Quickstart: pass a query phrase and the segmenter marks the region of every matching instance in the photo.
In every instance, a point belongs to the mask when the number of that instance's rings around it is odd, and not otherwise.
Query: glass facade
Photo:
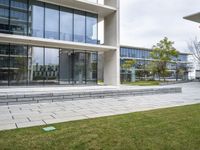
[[[10,26],[10,34],[21,35],[27,35],[28,31],[28,1],[26,0],[10,0],[10,22],[9,20]]]
[[[16,45],[0,43],[0,48],[0,85],[57,85],[62,84],[66,85],[73,84],[97,84],[97,52],[93,52],[79,51],[64,49],[59,49],[43,47],[38,47],[22,45]]]
[[[45,10],[45,38],[52,39],[59,39],[59,7],[54,5],[46,4],[45,7],[46,5]]]
[[[77,10],[76,10],[74,14],[74,41],[77,42],[81,42],[85,43],[86,42],[85,38],[86,40],[86,28],[85,30],[86,25],[85,20],[86,22],[85,12],[84,12]]]
[[[61,7],[60,10],[60,40],[73,41],[73,10],[71,9],[69,9]]]
[[[145,49],[131,48],[121,47],[120,50],[120,57],[132,58],[139,59],[152,59],[150,55],[151,50]],[[188,55],[186,54],[181,54],[177,57],[179,58],[172,58],[172,60],[177,61],[177,60],[179,61],[183,61],[187,62],[187,59]]]
[[[153,61],[150,55],[151,50],[149,49],[133,48],[125,47],[121,47],[120,50],[120,55],[121,59],[120,62],[121,66],[122,66],[126,59],[132,59],[136,60],[136,62],[133,66],[134,70],[135,68],[135,73],[136,79],[141,79],[150,77],[151,75],[150,71],[148,69],[148,65]],[[180,65],[183,67],[187,65],[188,57],[188,55],[186,54],[179,54],[178,58],[172,58],[173,61],[179,62],[179,66]],[[177,67],[176,63],[170,62],[172,63],[168,63],[167,66],[171,73],[169,74],[170,78],[175,78],[175,72]],[[129,78],[131,78],[132,72],[130,71],[126,71],[121,67],[121,80],[122,82],[125,77],[129,76]]]
[[[97,15],[89,13],[86,13],[86,43],[98,44],[97,43],[97,39],[98,39],[97,35],[98,33],[97,29],[98,23],[96,17],[97,19]]]
[[[80,42],[84,43],[97,44],[98,40],[98,15],[91,13],[74,9],[62,7],[55,5],[50,4],[41,2],[34,0],[0,0],[0,33],[6,33],[18,35],[24,35],[52,39],[68,41]]]
[[[97,83],[97,52],[92,52],[64,49],[32,46],[11,44],[0,43],[0,85],[38,85],[79,84]],[[98,40],[98,15],[84,11],[68,8],[34,0],[0,0],[0,33],[37,37],[51,39],[84,43],[97,44]]]
[[[131,58],[146,59],[151,59],[150,54],[151,51],[146,49],[129,48],[122,47],[120,50],[120,56],[123,57]]]
[[[29,27],[30,31],[29,34],[30,36],[39,37],[43,38],[44,36],[44,24],[45,26],[44,21],[45,19],[44,12],[45,14],[44,3],[40,2],[32,1],[30,1],[30,6],[31,6],[33,7],[29,7]]]
[[[9,1],[7,0],[0,0],[0,32],[3,33],[9,33]]]

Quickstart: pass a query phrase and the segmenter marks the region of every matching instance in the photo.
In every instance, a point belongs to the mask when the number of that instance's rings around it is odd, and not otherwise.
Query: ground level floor
[[[133,82],[137,80],[159,80],[160,77],[156,74],[153,74],[151,68],[150,70],[150,66],[152,62],[152,60],[144,60],[135,58],[134,60],[132,57],[131,61],[132,60],[136,61],[135,62],[133,66],[129,68],[123,68],[123,65],[128,62],[125,62],[130,59],[121,58],[120,61],[120,67],[121,65],[120,74],[121,82],[125,82],[123,81],[129,82]],[[165,78],[169,80],[188,80],[189,78],[190,67],[188,62],[174,62],[172,63],[168,63],[166,67],[167,67],[168,70]]]
[[[135,69],[135,68],[131,70],[125,70],[121,69],[120,78],[121,78],[121,82],[133,82],[143,80],[159,80],[159,76],[157,75],[153,75],[150,70],[140,69]],[[183,74],[178,74],[177,75],[176,70],[170,70],[169,69],[168,74],[165,78],[166,80],[171,81],[181,81],[179,80],[185,81],[189,80],[188,76],[188,72],[182,73]]]
[[[0,86],[4,85],[8,86],[9,85],[57,85],[59,84],[63,85],[80,84],[97,84],[97,68],[98,52],[90,52],[82,50],[64,49],[53,48],[32,46],[11,44],[7,44],[1,43],[0,46]]]

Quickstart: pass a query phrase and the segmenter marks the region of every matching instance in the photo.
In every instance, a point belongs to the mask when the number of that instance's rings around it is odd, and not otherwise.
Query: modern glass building
[[[131,80],[134,72],[135,76],[134,74],[136,80],[145,79],[152,79],[153,76],[148,68],[148,65],[153,61],[154,61],[151,57],[150,53],[152,50],[153,49],[142,48],[127,46],[121,46],[120,51],[120,60],[121,66],[122,66],[125,61],[128,60],[136,60],[136,62],[133,66],[133,70],[130,69],[127,73],[127,71],[121,67],[121,77],[121,81],[124,81],[125,77],[129,76],[128,77],[128,79]],[[185,68],[186,69],[189,64],[188,59],[188,54],[186,53],[180,53],[178,57],[179,58],[172,58],[173,62],[167,64],[167,66],[170,72],[168,78],[169,79],[177,79],[176,72],[177,67]],[[188,77],[188,72],[185,72],[184,75],[180,76],[177,77],[180,79],[187,79]]]
[[[105,57],[113,56],[113,61],[107,61],[108,64],[104,67],[105,70],[109,70],[108,66],[113,68],[116,73],[119,64],[117,60],[119,51],[118,44],[118,33],[114,36],[104,34],[104,40],[109,41],[106,43],[100,44],[98,37],[98,28],[100,20],[104,22],[104,28],[106,33],[111,23],[113,27],[113,31],[110,32],[118,31],[119,26],[118,13],[118,1],[109,0],[102,5],[95,0],[81,1],[75,0],[71,2],[67,0],[60,1],[52,0],[0,0],[0,85],[33,85],[38,84],[42,85],[57,84],[84,84],[97,83],[97,68],[98,52],[104,52]],[[105,81],[109,84],[118,84],[119,78],[117,77],[109,81],[111,71],[105,73]],[[111,17],[114,18],[113,22],[109,22]]]
[[[198,13],[187,15],[189,16],[182,17],[185,19],[196,23],[200,23],[200,12],[196,12]],[[194,79],[197,78],[196,75],[197,73],[200,69],[200,61],[198,61],[194,60],[193,63],[194,67],[193,71],[193,75],[192,75]]]

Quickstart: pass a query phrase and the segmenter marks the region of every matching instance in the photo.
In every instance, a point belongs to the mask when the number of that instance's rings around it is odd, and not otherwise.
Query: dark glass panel
[[[60,53],[60,74],[59,72],[60,80],[60,84],[73,84],[73,62],[74,58],[73,60],[74,55],[73,50],[61,50]]]
[[[45,38],[52,39],[59,39],[59,7],[54,5],[46,4],[45,11]]]
[[[85,43],[86,31],[85,32],[86,28],[85,25],[86,23],[86,18],[85,20],[86,16],[85,18],[85,12],[80,11],[76,10],[75,9],[74,20],[74,41],[77,42],[81,42]]]
[[[71,41],[73,41],[73,11],[70,9],[65,8],[61,7],[60,12],[60,40]]]
[[[29,17],[29,21],[31,25],[30,30],[31,36],[36,37],[44,37],[44,3],[40,2],[36,2],[35,0],[31,0],[30,2],[30,6],[29,11],[31,12]]]
[[[9,69],[9,45],[5,44],[2,44],[1,42],[0,47],[0,85],[8,85]]]
[[[11,34],[22,35],[27,35],[28,23],[27,25],[28,19],[28,5],[27,0],[11,0],[11,4],[10,19],[10,32]]]
[[[10,45],[10,66],[9,64],[10,68],[10,78],[9,76],[10,81],[10,85],[26,85],[27,81],[27,50],[27,46],[19,45]]]
[[[0,0],[0,33],[9,33],[9,1],[7,0]]]
[[[95,14],[90,13],[86,13],[86,43],[97,44],[98,39],[97,34],[97,23],[98,23],[97,19],[97,15]]]
[[[85,64],[86,62],[85,58],[86,58],[85,52],[75,52],[74,55],[74,83],[77,84],[83,84],[87,83],[84,81],[86,80],[85,77],[86,79],[85,73],[86,75],[86,70],[85,66],[86,68]]]
[[[87,83],[96,83],[97,79],[97,53],[93,52],[95,53],[86,53],[86,71]]]

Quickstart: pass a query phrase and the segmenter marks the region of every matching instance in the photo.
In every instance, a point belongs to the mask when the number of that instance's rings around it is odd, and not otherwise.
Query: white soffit
[[[116,11],[116,8],[109,6],[95,3],[84,0],[37,0],[40,1],[53,4],[65,7],[68,7],[77,9],[91,12],[96,13],[101,17],[105,17],[112,13]]]
[[[91,51],[97,51],[101,52],[108,51],[113,51],[117,50],[117,47],[104,45],[97,45],[93,44],[81,43],[66,41],[57,40],[41,38],[16,35],[14,35],[4,34],[0,33],[0,42],[3,43],[21,44],[25,45],[29,45],[41,47],[57,48],[66,49],[84,50]]]

